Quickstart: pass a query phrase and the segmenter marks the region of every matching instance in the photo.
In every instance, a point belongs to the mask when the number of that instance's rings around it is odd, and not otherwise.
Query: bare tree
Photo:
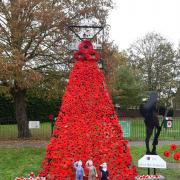
[[[28,129],[28,124],[26,112],[26,104],[25,99],[27,90],[36,86],[43,82],[53,72],[62,72],[67,70],[67,60],[69,57],[69,53],[67,44],[67,39],[70,39],[66,26],[68,24],[78,23],[84,16],[86,13],[86,17],[99,19],[100,22],[105,24],[109,9],[112,8],[112,0],[99,0],[95,1],[89,0],[32,0],[1,0],[0,3],[0,75],[0,85],[7,88],[13,97],[14,99],[16,111],[16,118],[18,125],[18,138],[30,137],[30,133]]]
[[[131,46],[128,50],[129,57],[129,61],[132,66],[133,67],[138,70],[140,76],[144,82],[145,88],[148,91],[157,90],[161,96],[167,100],[172,96],[173,92],[173,90],[176,86],[175,80],[177,75],[177,61],[178,63],[177,53],[174,49],[172,44],[169,42],[159,34],[153,33],[149,33],[143,38],[138,40],[133,44]]]

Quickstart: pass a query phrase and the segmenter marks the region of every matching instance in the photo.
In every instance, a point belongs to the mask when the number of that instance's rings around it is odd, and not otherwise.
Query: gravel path
[[[9,148],[14,148],[31,147],[46,147],[48,145],[49,141],[50,140],[6,140],[8,141],[2,140],[4,141],[0,141],[0,148],[4,148],[2,147]],[[177,145],[180,145],[180,141],[159,141],[159,145],[169,145],[173,143]],[[138,146],[145,145],[144,141],[129,141],[130,146]]]
[[[164,141],[159,141],[159,145],[161,146],[162,145],[169,145],[173,144],[180,145],[180,139],[179,141],[175,140],[176,141],[171,140],[173,141],[170,141],[166,140],[168,141],[162,140]],[[131,147],[132,146],[136,146],[145,145],[145,142],[143,141],[129,141]],[[149,143],[152,144],[152,141]]]
[[[45,140],[6,140],[8,141],[2,140],[4,141],[0,141],[0,148],[15,148],[30,147],[46,147],[48,145],[49,141]]]

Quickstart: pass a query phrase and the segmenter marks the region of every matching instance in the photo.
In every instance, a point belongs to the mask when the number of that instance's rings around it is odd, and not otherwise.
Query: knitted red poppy
[[[78,49],[79,47],[79,51],[86,52],[93,49],[93,45],[92,45],[91,41],[87,40],[85,40],[80,43]]]
[[[173,156],[174,160],[179,161],[180,161],[180,152],[176,152],[176,154],[175,152]]]
[[[170,156],[170,152],[167,150],[165,150],[163,154],[165,157],[169,157]]]
[[[171,144],[170,149],[171,151],[175,151],[177,147],[176,144]]]

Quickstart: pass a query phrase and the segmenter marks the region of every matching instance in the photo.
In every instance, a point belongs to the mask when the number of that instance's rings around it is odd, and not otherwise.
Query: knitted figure
[[[82,162],[80,159],[78,162],[77,160],[74,164],[74,168],[76,169],[76,180],[83,180],[83,176],[85,176],[84,171],[84,169],[82,167]]]
[[[107,169],[107,165],[104,161],[104,163],[100,165],[101,179],[102,180],[108,180],[109,178],[109,173]]]
[[[96,180],[96,177],[98,177],[97,172],[95,166],[93,166],[93,164],[92,160],[88,160],[86,163],[86,168],[88,168],[89,172],[88,176],[88,180]]]

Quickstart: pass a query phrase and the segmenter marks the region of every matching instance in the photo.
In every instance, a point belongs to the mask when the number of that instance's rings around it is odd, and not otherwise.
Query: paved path
[[[0,148],[18,148],[29,147],[44,148],[48,145],[49,141],[45,140],[9,140],[7,141],[0,141]],[[167,163],[167,167],[171,169],[175,169],[179,170],[180,168],[180,163]],[[173,143],[177,145],[180,145],[180,141],[161,141],[160,140],[159,145],[169,145]],[[144,145],[144,141],[129,141],[130,146],[138,146],[136,147]]]
[[[180,145],[180,139],[178,142],[177,140],[173,141],[172,139],[172,141],[166,140],[168,141],[162,140],[164,141],[159,141],[159,145],[161,146],[162,145],[169,145],[173,144]],[[145,142],[143,141],[129,141],[131,147],[132,146],[136,146],[145,145]],[[149,143],[152,144],[152,141]]]
[[[11,140],[3,141],[5,140],[1,141],[0,142],[0,148],[4,147],[5,148],[15,148],[30,147],[46,147],[48,145],[49,141],[45,140]]]
[[[9,140],[5,141],[0,140],[0,148],[4,148],[2,147],[9,148],[14,148],[31,147],[46,147],[48,145],[49,141],[45,140]],[[175,143],[173,144],[180,145],[180,141],[159,141],[159,145],[169,145]],[[130,146],[140,146],[145,145],[144,141],[129,141]]]

